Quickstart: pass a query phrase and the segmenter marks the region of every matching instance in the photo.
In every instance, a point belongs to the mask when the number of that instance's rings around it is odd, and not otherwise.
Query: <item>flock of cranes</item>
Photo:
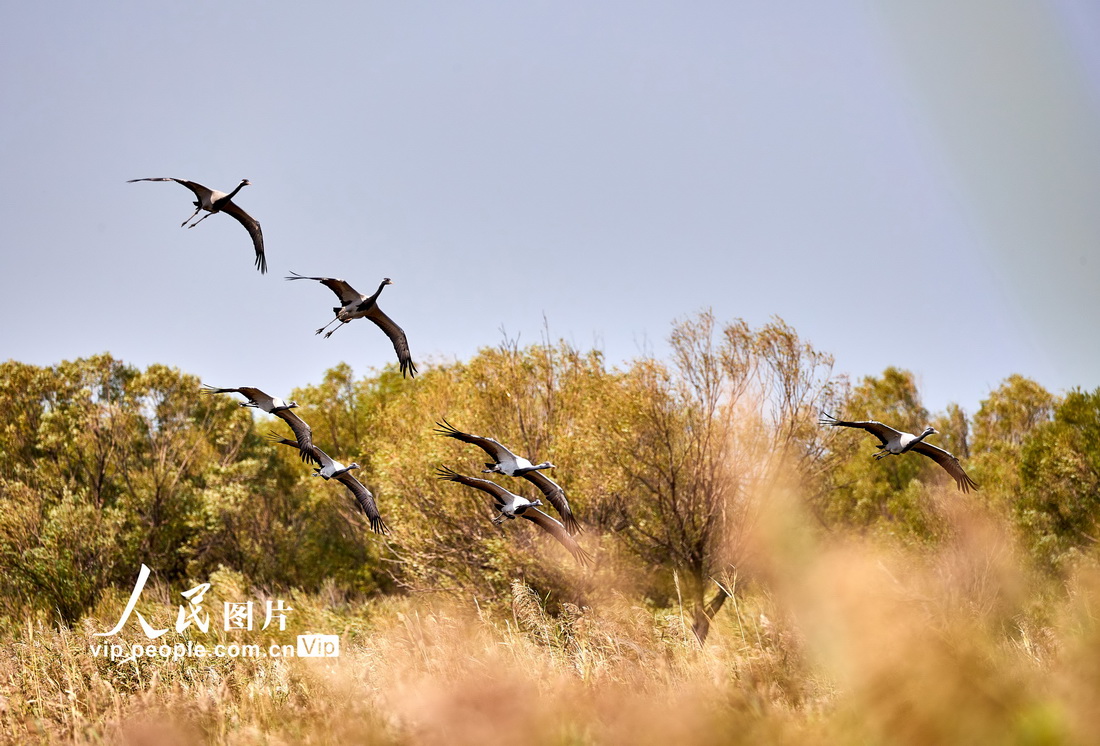
[[[560,517],[560,521],[540,509],[542,499],[531,500],[486,479],[465,476],[444,465],[437,468],[438,479],[455,482],[492,495],[497,514],[492,520],[495,525],[520,517],[531,521],[565,547],[581,565],[587,566],[593,559],[574,538],[582,530],[561,487],[542,472],[556,467],[550,462],[534,464],[494,439],[462,432],[444,419],[437,423],[436,433],[480,448],[492,459],[483,471],[527,480],[536,486]],[[389,534],[372,493],[350,473],[361,467],[355,462],[345,465],[335,460],[314,444],[310,426],[293,411],[299,404],[268,395],[256,387],[220,388],[204,385],[207,394],[239,393],[248,400],[239,406],[257,408],[286,421],[295,436],[292,440],[271,432],[270,441],[296,448],[303,461],[314,466],[313,474],[327,481],[333,478],[346,486],[369,521],[372,532]],[[371,296],[361,294],[342,278],[304,276],[292,271],[287,280],[314,280],[334,291],[341,305],[333,308],[334,319],[315,331],[327,338],[349,321],[367,317],[387,335],[393,345],[403,377],[416,375],[405,332],[378,307],[378,297],[391,280],[385,277]],[[913,452],[930,457],[948,472],[962,492],[979,488],[952,454],[924,441],[937,430],[928,426],[919,436],[902,432],[877,421],[842,421],[823,411],[819,423],[824,426],[862,429],[879,439],[880,450],[873,455],[876,459]],[[194,213],[180,225],[193,228],[215,212],[228,213],[244,226],[253,241],[256,268],[266,275],[267,264],[260,224],[231,200],[249,181],[245,178],[229,193],[213,190],[195,182],[169,177],[153,177],[128,181],[173,181],[187,187],[196,196]],[[208,214],[191,223],[202,210]]]
[[[338,320],[343,325],[357,318],[368,318],[382,330],[392,342],[397,355],[402,375],[415,376],[416,368],[412,361],[406,336],[403,330],[377,306],[377,299],[384,287],[393,282],[386,277],[372,296],[365,296],[354,290],[349,283],[341,279],[324,277],[306,277],[293,272],[287,280],[309,279],[320,282],[333,290],[341,302],[341,306],[333,308],[335,319],[317,331],[318,335]],[[143,181],[173,181],[190,189],[197,198],[194,202],[195,212],[180,225],[193,228],[212,214],[223,212],[232,216],[245,227],[253,241],[256,268],[264,275],[268,271],[262,232],[259,222],[233,202],[232,198],[245,186],[250,185],[250,181],[244,178],[232,192],[226,193],[211,189],[195,182],[171,177],[152,177],[128,180],[128,184]],[[191,221],[201,210],[209,213],[191,224]],[[333,333],[334,329],[324,335],[326,339]]]
[[[517,456],[497,441],[461,432],[443,420],[437,433],[480,446],[496,460],[485,471],[530,479],[535,483],[562,517],[562,522],[537,509],[543,504],[541,499],[530,500],[488,480],[464,476],[445,466],[438,467],[438,478],[460,483],[493,496],[499,514],[492,521],[498,526],[506,519],[525,518],[535,523],[559,542],[584,566],[591,562],[591,555],[582,548],[573,537],[580,529],[561,487],[540,473],[541,469],[554,467],[547,462],[535,466],[525,458]],[[290,426],[296,438],[290,440],[272,431],[268,436],[272,442],[296,448],[302,460],[315,466],[313,474],[327,480],[335,479],[346,486],[369,521],[372,531],[388,535],[389,530],[381,516],[373,493],[349,472],[362,467],[357,463],[343,464],[333,459],[313,443],[311,427],[298,415],[290,411],[299,405],[269,395],[256,387],[222,388],[204,385],[205,392],[211,394],[239,393],[248,399],[239,406],[256,408],[283,419]]]

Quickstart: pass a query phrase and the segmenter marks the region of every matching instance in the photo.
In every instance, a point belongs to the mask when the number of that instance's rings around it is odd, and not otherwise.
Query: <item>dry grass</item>
[[[644,600],[617,593],[612,570],[603,569],[606,592],[585,608],[545,603],[517,578],[509,598],[490,604],[453,596],[390,599],[353,607],[334,593],[292,599],[309,629],[342,635],[342,656],[328,659],[242,659],[112,662],[90,655],[91,633],[111,626],[124,599],[111,599],[77,629],[61,630],[30,620],[9,631],[0,653],[0,723],[9,742],[170,744],[179,743],[587,744],[872,743],[1092,743],[1100,726],[1100,571],[1082,566],[1066,587],[1032,577],[999,526],[953,499],[943,506],[951,537],[935,550],[907,550],[852,538],[823,541],[788,513],[760,523],[758,582],[722,610],[706,647],[700,650],[678,610],[652,609]],[[215,578],[215,589],[240,582],[228,574]]]

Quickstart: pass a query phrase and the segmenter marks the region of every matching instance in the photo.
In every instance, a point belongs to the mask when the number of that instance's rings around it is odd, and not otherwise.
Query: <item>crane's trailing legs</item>
[[[188,223],[197,215],[198,215],[202,208],[199,203],[194,203],[197,205],[197,209],[195,211],[191,216],[181,223],[181,227],[187,226]]]
[[[315,334],[321,334],[330,326],[334,323],[342,321],[337,317],[324,326],[316,330]],[[326,339],[332,332],[330,330],[329,334],[325,334]],[[346,321],[341,323],[347,323]],[[335,329],[331,330],[335,332]]]
[[[350,323],[346,321],[342,321],[340,325],[327,332],[324,336],[326,339],[329,337],[337,330],[348,323]]]
[[[187,227],[193,228],[207,218],[216,213],[210,212],[208,213]],[[197,210],[195,214],[198,214],[199,210]],[[194,216],[192,214],[192,219]]]

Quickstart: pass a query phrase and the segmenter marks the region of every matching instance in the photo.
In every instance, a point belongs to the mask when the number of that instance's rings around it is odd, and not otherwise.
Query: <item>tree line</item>
[[[869,532],[916,544],[940,541],[946,528],[932,496],[973,500],[1011,526],[1039,569],[1056,574],[1081,555],[1095,552],[1100,491],[1100,389],[1056,395],[1018,374],[1006,378],[970,416],[955,404],[938,414],[924,408],[912,373],[894,368],[854,383],[834,370],[834,358],[809,344],[779,318],[754,329],[740,319],[721,323],[707,311],[673,324],[668,360],[644,356],[620,367],[608,366],[600,352],[548,340],[525,347],[510,339],[465,361],[436,365],[409,383],[394,368],[357,378],[346,364],[330,369],[320,383],[290,392],[324,450],[361,464],[360,479],[371,488],[393,533],[384,539],[370,533],[344,489],[311,477],[292,452],[274,447],[265,436],[283,423],[202,393],[197,377],[160,364],[139,370],[105,354],[44,367],[9,361],[0,365],[0,398],[5,414],[0,431],[0,614],[11,618],[37,611],[70,623],[89,612],[106,588],[129,588],[141,562],[167,580],[204,578],[225,566],[259,587],[315,590],[328,583],[358,594],[449,591],[506,597],[511,579],[521,574],[532,587],[573,601],[593,582],[536,531],[492,526],[490,505],[475,492],[450,490],[432,475],[439,463],[474,471],[482,464],[459,444],[432,431],[443,416],[461,429],[497,437],[520,453],[558,465],[553,473],[583,524],[582,545],[624,569],[637,591],[658,604],[684,603],[700,640],[738,582],[753,576],[754,528],[770,502],[786,494],[820,532]],[[982,489],[963,498],[933,461],[920,458],[871,459],[873,439],[818,426],[820,410],[883,421],[915,433],[930,423],[940,432],[936,442],[962,458]]]

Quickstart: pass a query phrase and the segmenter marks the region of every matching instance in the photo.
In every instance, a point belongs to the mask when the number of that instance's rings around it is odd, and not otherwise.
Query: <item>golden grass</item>
[[[336,592],[292,598],[300,623],[314,631],[342,634],[342,655],[329,659],[107,660],[89,655],[92,633],[112,626],[125,598],[111,598],[76,629],[58,629],[32,619],[9,630],[0,652],[0,719],[7,742],[173,744],[363,743],[396,744],[789,744],[1092,743],[1100,731],[1100,570],[1083,565],[1065,586],[1031,575],[998,525],[955,499],[941,503],[951,536],[935,549],[905,549],[857,538],[824,539],[810,534],[796,516],[761,521],[756,581],[721,611],[707,644],[700,649],[678,609],[654,609],[642,599],[617,591],[612,569],[600,570],[604,589],[587,607],[544,602],[517,578],[509,598],[490,603],[456,596],[398,598],[350,605]],[[212,580],[223,592],[241,581],[227,572]]]

